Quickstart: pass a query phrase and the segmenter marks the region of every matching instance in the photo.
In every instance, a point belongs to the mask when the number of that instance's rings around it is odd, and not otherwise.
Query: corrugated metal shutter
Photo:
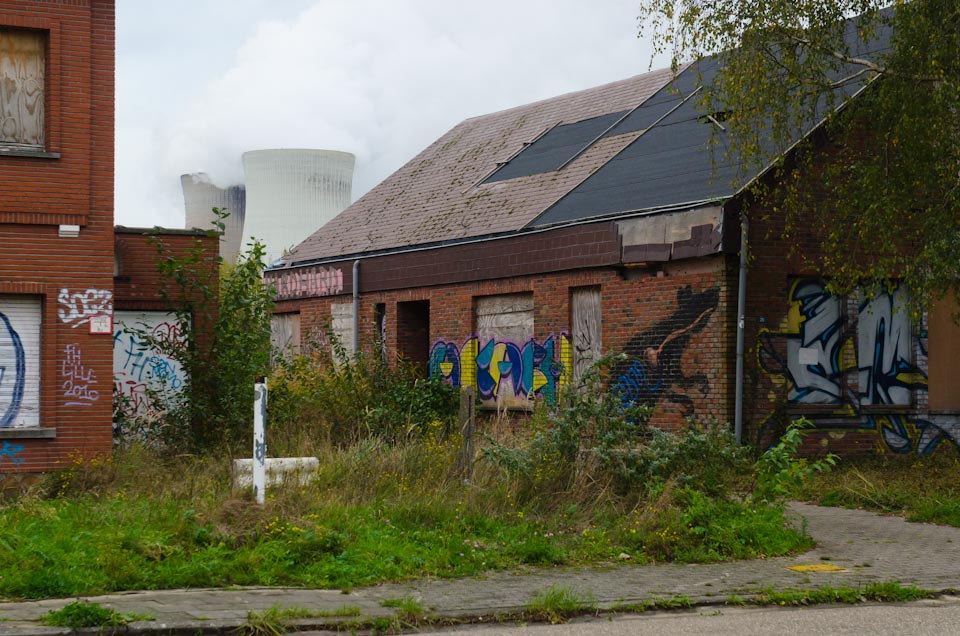
[[[40,426],[39,390],[40,380],[41,299],[36,297],[0,295],[0,427],[24,428]]]

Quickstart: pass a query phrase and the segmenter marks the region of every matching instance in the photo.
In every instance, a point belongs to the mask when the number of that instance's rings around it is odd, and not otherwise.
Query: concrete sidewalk
[[[532,569],[461,580],[429,580],[383,585],[349,591],[260,588],[135,592],[83,598],[121,612],[148,615],[156,620],[131,623],[126,630],[131,633],[212,633],[244,626],[250,612],[261,612],[274,606],[307,610],[317,617],[290,621],[298,628],[317,628],[343,620],[391,618],[397,611],[383,603],[410,596],[417,598],[430,616],[457,619],[477,619],[522,610],[535,594],[553,585],[563,585],[592,600],[603,609],[683,596],[698,605],[722,604],[732,596],[747,599],[765,590],[798,590],[824,587],[864,587],[872,583],[892,581],[941,592],[960,590],[960,528],[906,522],[900,518],[863,511],[794,504],[789,509],[806,521],[808,530],[818,545],[816,549],[795,557],[701,565],[618,565],[606,568],[566,568]],[[31,602],[0,603],[0,635],[68,634],[69,629],[44,627],[37,621],[48,612],[76,599],[59,599]],[[828,564],[842,569],[829,572],[796,572],[787,566]],[[348,607],[353,616],[338,618]]]

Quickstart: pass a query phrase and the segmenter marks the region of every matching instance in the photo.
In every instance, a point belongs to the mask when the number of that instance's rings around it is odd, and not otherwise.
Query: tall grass
[[[139,588],[204,587],[230,585],[297,585],[340,589],[415,576],[458,577],[525,564],[550,565],[616,561],[625,553],[636,562],[668,560],[701,561],[776,555],[806,547],[810,540],[785,525],[781,507],[741,501],[742,471],[749,467],[727,434],[695,426],[677,436],[649,433],[641,423],[592,398],[572,397],[560,409],[541,409],[527,428],[489,429],[472,459],[467,480],[457,464],[465,447],[455,424],[453,391],[438,383],[413,380],[406,369],[361,360],[334,367],[301,362],[283,366],[271,379],[270,454],[317,455],[321,467],[306,486],[294,480],[269,490],[265,505],[255,505],[248,491],[233,489],[227,455],[177,455],[157,446],[126,446],[112,458],[74,464],[49,478],[43,488],[0,508],[0,595],[11,597],[69,596]]]
[[[802,498],[824,505],[859,507],[905,515],[908,520],[940,523],[960,527],[960,453],[956,447],[945,443],[938,448],[936,455],[923,457],[907,455],[894,455],[877,457],[847,458],[830,473],[815,476],[806,483],[800,492]]]

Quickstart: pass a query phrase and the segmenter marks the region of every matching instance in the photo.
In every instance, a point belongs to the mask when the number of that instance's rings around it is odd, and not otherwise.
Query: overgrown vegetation
[[[537,620],[548,621],[552,623],[558,623],[570,617],[597,610],[596,602],[591,593],[582,593],[569,587],[560,585],[553,585],[537,593],[525,607],[526,613]]]
[[[322,466],[306,486],[295,480],[269,491],[265,506],[254,505],[248,492],[232,490],[229,459],[221,454],[181,456],[157,446],[129,445],[110,458],[77,463],[47,478],[46,487],[0,510],[6,549],[0,552],[0,595],[8,597],[54,597],[132,589],[237,585],[294,585],[348,589],[377,582],[424,576],[459,577],[526,564],[541,565],[631,561],[702,561],[769,556],[800,550],[810,545],[809,539],[785,524],[782,508],[751,498],[750,457],[718,428],[693,426],[675,435],[652,432],[616,397],[601,392],[567,397],[557,409],[540,405],[531,422],[520,427],[486,423],[487,441],[469,464],[469,479],[454,468],[465,446],[455,425],[453,396],[448,386],[414,379],[407,368],[364,359],[321,366],[307,358],[280,366],[271,378],[271,421],[267,438],[273,454],[313,454]],[[315,410],[298,411],[301,398]]]
[[[149,426],[144,426],[139,414],[123,408],[122,399],[115,409],[115,427],[122,441],[157,443],[174,450],[191,452],[234,449],[246,440],[253,403],[252,385],[256,376],[268,374],[270,357],[270,311],[273,306],[272,291],[263,281],[265,247],[255,240],[234,264],[227,264],[218,255],[214,264],[198,243],[181,255],[168,250],[161,237],[153,237],[157,253],[156,263],[161,280],[160,295],[165,304],[173,308],[178,323],[189,327],[182,330],[182,338],[156,337],[147,329],[131,327],[139,340],[179,363],[185,371],[184,387],[179,392],[164,394],[161,401],[154,400],[152,411],[162,411],[162,415],[149,417]],[[214,209],[218,216],[214,231],[223,232],[227,212]]]
[[[909,302],[917,308],[948,293],[955,297],[960,279],[957,175],[960,171],[960,67],[955,63],[960,45],[960,5],[954,0],[641,0],[640,19],[656,51],[671,53],[674,67],[718,53],[722,55],[717,81],[709,82],[698,98],[704,113],[723,113],[722,133],[715,137],[717,153],[748,172],[764,168],[800,141],[790,160],[774,166],[776,197],[769,199],[773,215],[788,222],[781,237],[808,269],[829,273],[830,292],[841,295],[862,287],[876,292],[890,280],[898,280],[909,292]],[[801,141],[798,134],[823,119],[823,133]],[[839,109],[841,101],[859,92],[848,108]]]
[[[302,356],[278,361],[269,379],[268,447],[272,456],[317,456],[321,467],[304,483],[296,477],[270,491],[265,505],[254,505],[249,492],[232,488],[230,451],[249,436],[253,376],[269,362],[269,292],[262,283],[259,246],[232,268],[222,270],[221,299],[216,312],[190,303],[210,303],[210,283],[188,276],[201,252],[170,259],[164,268],[185,318],[214,321],[220,334],[207,346],[190,336],[182,348],[164,351],[188,367],[191,385],[155,435],[125,440],[113,457],[77,462],[48,477],[44,487],[0,509],[3,548],[0,552],[0,595],[8,597],[58,597],[125,590],[236,585],[293,585],[340,589],[414,577],[458,577],[518,566],[630,561],[711,561],[779,555],[807,548],[811,540],[785,522],[781,498],[809,472],[790,444],[770,450],[776,455],[757,464],[762,488],[754,495],[753,458],[721,427],[691,423],[673,435],[648,428],[646,408],[629,406],[605,388],[602,363],[581,389],[561,395],[556,406],[538,402],[531,419],[505,426],[499,419],[482,424],[483,438],[463,440],[457,420],[458,392],[438,379],[419,379],[410,366],[373,355],[349,356],[331,334],[318,334]],[[269,634],[286,619],[275,612],[251,617],[250,631]],[[423,610],[407,602],[397,608],[408,621]],[[773,460],[782,470],[765,470]]]
[[[96,603],[78,600],[69,604],[58,610],[51,610],[40,620],[43,624],[51,626],[66,627],[73,629],[96,627],[113,627],[126,625],[130,622],[135,621],[154,620],[150,616],[135,614],[124,614]]]
[[[808,605],[832,603],[846,603],[851,604],[869,601],[884,602],[906,602],[929,598],[935,595],[933,592],[912,586],[905,586],[895,581],[874,583],[861,588],[824,586],[820,588],[810,590],[766,591],[751,599],[751,603],[766,605]],[[730,604],[742,604],[742,601]]]
[[[934,456],[901,455],[881,457],[870,457],[844,460],[831,474],[817,475],[810,479],[797,494],[804,499],[823,505],[857,507],[904,515],[908,520],[938,523],[960,527],[960,458],[955,448],[941,447]]]
[[[335,336],[328,332],[310,346],[304,354],[288,360],[279,358],[270,380],[270,419],[275,433],[271,442],[285,448],[301,448],[308,446],[344,448],[374,438],[393,445],[417,440],[447,438],[453,429],[458,404],[457,390],[436,378],[420,378],[412,365],[399,361],[389,364],[382,356],[363,353],[352,357],[347,354]]]

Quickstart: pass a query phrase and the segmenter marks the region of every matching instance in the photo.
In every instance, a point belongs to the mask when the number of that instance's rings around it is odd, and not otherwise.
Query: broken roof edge
[[[115,234],[125,234],[158,235],[162,236],[169,235],[174,236],[174,235],[197,236],[203,237],[208,236],[221,236],[223,232],[211,229],[207,230],[196,228],[168,228],[159,226],[149,227],[139,227],[120,225],[114,225],[114,230]]]
[[[265,269],[265,273],[279,273],[296,269],[375,258],[385,256],[420,252],[505,239],[548,232],[564,228],[625,219],[692,210],[712,206],[722,206],[735,197],[712,198],[652,208],[610,213],[587,218],[534,227],[525,227],[518,230],[461,238],[438,242],[403,246],[368,252],[360,252],[295,262],[284,266],[271,265]]]

